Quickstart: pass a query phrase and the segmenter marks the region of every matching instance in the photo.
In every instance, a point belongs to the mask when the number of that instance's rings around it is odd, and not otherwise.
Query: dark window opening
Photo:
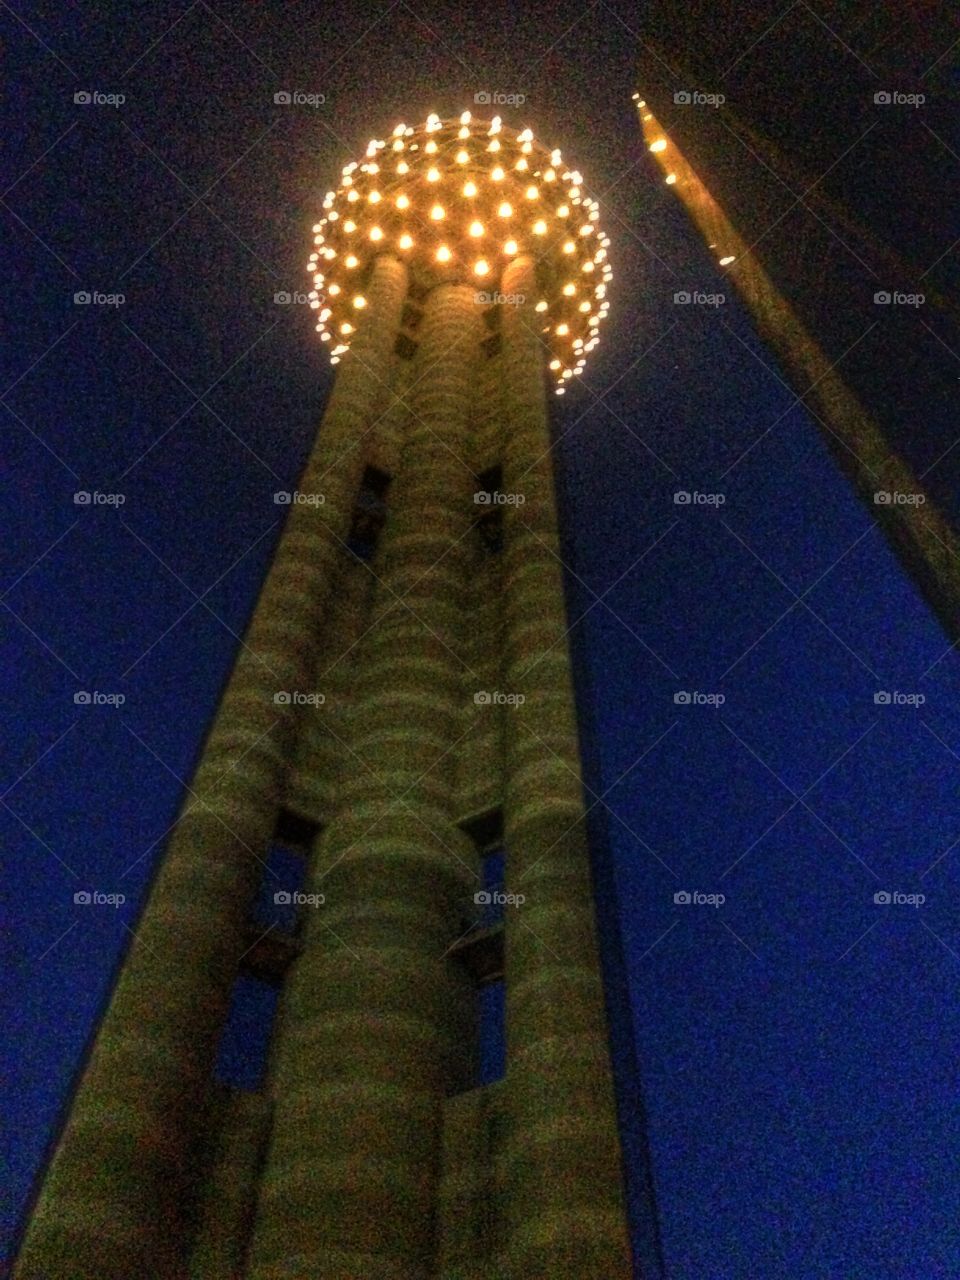
[[[483,854],[489,850],[502,847],[503,841],[503,817],[501,809],[490,809],[469,818],[459,824],[461,828],[473,841],[479,853]]]
[[[505,996],[505,985],[502,978],[479,987],[476,994],[478,1017],[477,1085],[481,1086],[493,1083],[503,1078],[506,1073]]]
[[[274,833],[274,841],[304,854],[308,853],[320,829],[317,823],[287,809],[281,809],[278,815]]]
[[[419,327],[422,317],[422,311],[420,307],[407,302],[403,308],[401,318],[401,327],[409,332],[415,331]]]
[[[273,985],[242,973],[235,984],[231,1005],[220,1043],[214,1074],[217,1081],[239,1090],[258,1091],[263,1084],[274,1020],[277,1011],[279,992]]]
[[[405,360],[411,360],[414,356],[419,346],[406,332],[400,331],[397,336],[394,347],[394,351],[396,355]]]
[[[347,543],[351,552],[363,561],[372,560],[386,519],[386,494],[391,478],[389,474],[373,466],[368,466],[364,472],[358,493]]]
[[[261,931],[271,929],[292,935],[296,932],[297,920],[297,908],[296,895],[301,892],[306,872],[306,860],[301,849],[277,842],[268,849],[258,894],[252,912],[252,924]]]
[[[481,348],[485,357],[489,359],[499,354],[502,347],[502,341],[500,332],[496,332],[490,334],[481,341]]]
[[[476,477],[477,489],[474,495],[474,500],[478,513],[475,523],[475,527],[486,549],[494,554],[500,552],[503,544],[503,504],[498,500],[503,480],[500,465],[486,469]]]

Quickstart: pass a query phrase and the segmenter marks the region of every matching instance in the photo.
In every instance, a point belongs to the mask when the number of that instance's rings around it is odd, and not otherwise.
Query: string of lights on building
[[[607,256],[609,239],[599,226],[599,203],[585,194],[580,173],[566,169],[559,150],[550,151],[535,142],[531,129],[515,131],[503,126],[500,118],[475,122],[467,110],[457,119],[444,121],[432,113],[423,126],[396,125],[390,141],[371,140],[364,161],[345,165],[339,187],[324,197],[323,216],[313,228],[315,246],[307,267],[313,281],[309,305],[319,313],[317,327],[322,342],[331,343],[331,363],[338,364],[362,320],[367,301],[362,286],[375,255],[390,250],[406,262],[413,278],[429,288],[439,283],[472,281],[479,286],[497,286],[503,264],[523,254],[535,260],[538,297],[534,310],[543,314],[545,342],[559,395],[568,381],[580,374],[599,340],[598,327],[607,314],[606,288],[613,275]]]

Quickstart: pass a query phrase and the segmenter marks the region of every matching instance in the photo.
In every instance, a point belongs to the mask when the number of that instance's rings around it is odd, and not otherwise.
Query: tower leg
[[[288,984],[276,1053],[274,1130],[262,1187],[249,1274],[251,1280],[425,1280],[431,1273],[442,1098],[463,1065],[462,1013],[471,995],[465,980],[443,956],[456,936],[457,907],[475,881],[471,845],[453,825],[453,770],[463,692],[460,638],[463,540],[470,530],[473,478],[465,459],[482,315],[471,288],[441,285],[427,299],[409,399],[411,427],[392,492],[382,554],[374,566],[381,583],[359,684],[339,810],[321,839],[310,886],[327,900],[307,921],[305,947]]]
[[[505,823],[508,891],[526,896],[523,905],[506,908],[506,1019],[508,1067],[504,1096],[507,1117],[500,1156],[504,1201],[503,1273],[514,1280],[537,1276],[574,1275],[580,1280],[627,1280],[631,1273],[619,1145],[584,814],[553,487],[536,288],[533,263],[521,257],[504,271],[503,293],[524,296],[523,306],[503,308],[504,429],[504,491],[524,495],[524,504],[506,506],[504,538],[504,596],[507,613],[503,689],[524,696],[523,704],[507,706],[507,774]]]
[[[394,258],[377,258],[369,288],[371,315],[343,366],[301,484],[304,491],[325,493],[323,506],[294,506],[192,784],[189,799],[163,859],[43,1186],[15,1269],[16,1280],[125,1280],[146,1270],[159,1280],[181,1276],[185,1253],[185,1210],[196,1128],[244,942],[244,929],[281,799],[292,709],[273,702],[276,691],[310,689],[315,638],[334,560],[342,551],[363,466],[361,442],[382,392],[383,370],[388,369],[406,288],[406,270]]]

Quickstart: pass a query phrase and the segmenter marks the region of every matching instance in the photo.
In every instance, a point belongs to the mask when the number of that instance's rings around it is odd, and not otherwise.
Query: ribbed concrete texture
[[[525,297],[523,306],[503,308],[504,422],[503,490],[523,495],[524,503],[506,505],[503,558],[506,636],[501,689],[524,697],[523,703],[507,704],[505,820],[508,892],[525,895],[524,904],[506,908],[506,1004],[508,1067],[504,1093],[505,1129],[499,1157],[504,1215],[500,1272],[511,1280],[566,1275],[583,1280],[628,1280],[631,1270],[622,1187],[622,1174],[584,816],[550,456],[534,266],[528,259],[517,259],[504,271],[503,293]]]
[[[471,993],[464,974],[442,956],[457,935],[458,910],[475,885],[473,848],[455,826],[454,765],[462,691],[464,540],[471,534],[473,477],[465,460],[482,320],[473,289],[447,284],[434,289],[425,305],[411,387],[409,433],[391,491],[390,514],[374,570],[380,580],[365,649],[358,665],[354,709],[337,813],[318,844],[309,886],[327,899],[305,922],[305,950],[287,984],[273,1070],[275,1121],[263,1182],[249,1270],[250,1280],[424,1280],[433,1274],[435,1196],[440,1163],[442,1100],[454,1082],[463,1083]]]
[[[325,494],[323,505],[292,506],[284,534],[191,786],[191,795],[163,860],[35,1209],[15,1272],[19,1280],[126,1280],[145,1273],[160,1280],[184,1274],[184,1204],[196,1143],[195,1123],[212,1066],[239,957],[246,948],[242,933],[282,793],[294,707],[273,702],[278,691],[311,690],[315,642],[334,558],[341,553],[364,461],[362,444],[382,395],[382,371],[389,367],[406,285],[406,270],[389,256],[378,258],[368,289],[371,314],[343,365],[299,489]]]

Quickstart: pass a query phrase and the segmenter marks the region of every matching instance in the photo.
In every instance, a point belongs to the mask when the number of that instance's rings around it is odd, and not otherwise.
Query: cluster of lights
[[[649,151],[659,157],[666,170],[665,183],[672,186],[678,182],[678,174],[669,168],[670,160],[668,154],[669,142],[667,138],[660,134],[658,125],[646,102],[640,98],[639,93],[634,93],[633,98],[641,115],[643,130],[645,138],[655,135],[648,145]],[[718,266],[728,266],[736,260],[736,255],[726,254],[718,258]],[[714,244],[710,244],[711,250],[718,247]]]
[[[517,132],[504,127],[499,117],[477,122],[466,111],[457,119],[444,121],[434,114],[419,128],[398,124],[389,140],[370,141],[364,162],[345,166],[339,188],[326,194],[321,220],[314,226],[314,249],[307,267],[314,285],[309,297],[322,341],[331,343],[331,361],[336,364],[347,349],[367,303],[362,290],[372,259],[379,253],[395,254],[408,264],[412,277],[428,287],[443,281],[482,284],[488,292],[509,260],[527,254],[535,264],[538,298],[534,308],[544,318],[543,334],[560,395],[569,380],[580,374],[599,339],[598,329],[607,312],[606,288],[613,275],[607,257],[609,240],[599,226],[600,206],[583,192],[581,174],[567,169],[558,150],[549,151],[535,142],[530,129]]]

